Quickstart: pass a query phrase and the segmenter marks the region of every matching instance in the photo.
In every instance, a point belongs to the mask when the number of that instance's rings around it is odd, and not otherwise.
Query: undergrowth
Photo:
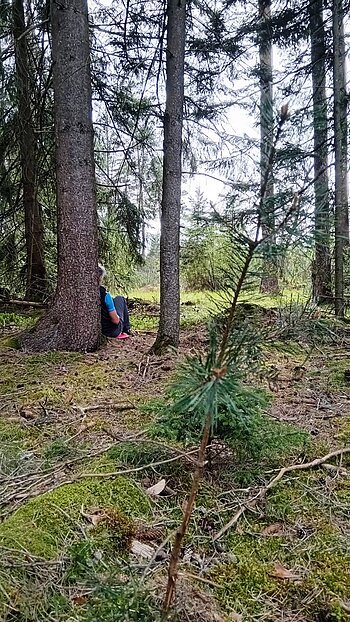
[[[0,312],[0,329],[3,328],[13,327],[26,328],[31,326],[36,322],[36,318],[31,315],[24,315],[14,312]]]

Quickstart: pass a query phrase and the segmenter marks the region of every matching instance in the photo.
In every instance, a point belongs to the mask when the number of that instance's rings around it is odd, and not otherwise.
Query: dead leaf
[[[243,620],[243,616],[240,614],[236,612],[231,612],[228,619],[231,622],[242,622]]]
[[[276,535],[274,536],[282,535],[284,532],[284,527],[282,523],[274,523],[264,528],[262,532],[261,531],[261,535],[266,536]]]
[[[71,599],[74,604],[74,605],[81,606],[87,603],[88,596],[84,594],[81,595],[76,595],[71,598]]]
[[[154,548],[139,541],[135,540],[133,540],[131,544],[131,551],[134,555],[148,559],[152,559],[153,555],[154,557],[155,550]]]
[[[85,424],[81,425],[79,429],[78,430],[77,434],[80,434],[96,426],[97,424],[98,423],[94,420],[90,421]]]
[[[303,578],[299,575],[297,575],[283,566],[278,562],[274,563],[274,567],[273,571],[269,573],[270,575],[279,579],[295,581],[299,581]]]
[[[28,408],[21,408],[20,413],[21,417],[22,417],[27,420],[31,420],[36,418],[37,414],[30,409]]]
[[[146,493],[151,496],[156,496],[160,494],[164,489],[166,485],[166,483],[165,479],[162,479],[154,485],[146,489]]]
[[[81,507],[81,513],[84,518],[85,518],[95,527],[97,526],[107,518],[107,515],[105,511],[101,509],[97,508],[92,508],[91,507],[90,512],[85,513],[83,505]]]

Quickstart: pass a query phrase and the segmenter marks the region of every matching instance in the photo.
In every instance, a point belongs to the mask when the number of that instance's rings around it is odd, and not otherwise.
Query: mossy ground
[[[0,551],[4,563],[0,570],[0,596],[3,620],[25,622],[74,620],[83,622],[132,620],[157,621],[158,612],[146,592],[139,594],[140,562],[129,558],[128,545],[139,521],[162,526],[164,538],[178,526],[194,466],[185,461],[173,462],[115,478],[76,477],[85,473],[113,471],[136,467],[172,457],[171,449],[147,442],[118,442],[115,436],[136,435],[158,415],[157,407],[142,407],[161,394],[178,361],[192,349],[202,349],[207,335],[196,323],[208,315],[208,298],[191,294],[183,308],[189,319],[178,354],[157,358],[148,355],[156,315],[141,317],[135,336],[128,343],[108,343],[96,356],[61,353],[30,355],[0,345],[1,368],[0,387],[1,508]],[[229,453],[219,445],[197,499],[180,570],[204,577],[209,583],[195,582],[198,589],[210,591],[220,604],[224,615],[242,615],[244,620],[324,622],[347,619],[346,606],[350,597],[349,570],[350,564],[349,533],[350,503],[349,458],[338,460],[339,471],[319,469],[286,476],[252,512],[246,511],[240,521],[214,545],[212,537],[275,473],[281,465],[309,460],[350,443],[350,393],[344,373],[349,366],[345,351],[329,344],[310,353],[295,343],[288,354],[276,351],[269,354],[276,373],[268,388],[273,398],[269,413],[273,418],[262,434],[270,439],[258,460]],[[169,493],[150,500],[144,489],[165,477]],[[94,527],[84,514],[93,514],[98,508],[114,518]],[[276,563],[290,571],[297,579],[276,577]],[[18,483],[18,496],[7,502],[12,480]],[[22,320],[9,317],[10,325],[23,328]],[[2,338],[16,340],[14,328]],[[266,306],[279,304],[265,300]],[[130,615],[130,602],[135,613]]]
[[[87,478],[69,484],[63,485],[51,492],[47,492],[29,501],[10,516],[0,526],[0,545],[12,548],[17,547],[27,550],[29,554],[51,560],[69,541],[76,539],[77,534],[81,535],[82,507],[97,507],[106,510],[111,509],[121,511],[120,516],[130,516],[134,518],[147,517],[151,511],[148,499],[134,483],[124,478],[117,478],[112,481]],[[115,471],[115,462],[111,460],[103,460],[90,465],[90,471],[97,467],[101,471]],[[119,535],[116,527],[114,536],[117,540]]]

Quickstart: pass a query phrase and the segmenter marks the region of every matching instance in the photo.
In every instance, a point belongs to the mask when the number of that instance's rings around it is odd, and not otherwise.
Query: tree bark
[[[337,317],[344,317],[344,252],[349,243],[348,189],[347,184],[347,104],[346,81],[346,71],[345,67],[346,59],[344,35],[344,25],[343,21],[344,11],[342,0],[333,0],[333,79],[334,101],[334,126],[335,148],[335,312]]]
[[[311,0],[309,7],[312,74],[313,110],[314,157],[314,190],[315,210],[314,214],[315,232],[315,257],[313,275],[313,297],[316,302],[329,302],[332,298],[331,259],[330,252],[330,218],[329,195],[328,166],[328,145],[327,141],[328,133],[326,85],[326,49],[323,16],[323,0]]]
[[[164,118],[164,139],[163,184],[160,246],[160,322],[156,341],[152,349],[155,353],[160,353],[169,346],[177,347],[179,340],[180,312],[179,256],[181,194],[183,105],[184,99],[184,73],[186,0],[168,0],[167,9],[168,18],[167,31],[166,76],[166,106]]]
[[[100,307],[97,264],[98,259],[95,172],[94,163],[88,16],[87,0],[51,0],[52,45],[53,49],[53,72],[57,175],[58,241],[58,279],[56,295],[51,308],[32,334],[27,334],[23,340],[24,347],[33,350],[55,350],[91,351],[96,349],[100,342]]]
[[[260,87],[260,156],[261,190],[265,187],[265,193],[263,199],[263,208],[261,216],[263,237],[269,236],[262,249],[263,263],[260,289],[262,293],[276,294],[279,290],[278,277],[278,269],[276,251],[275,221],[274,188],[273,175],[270,173],[266,184],[266,172],[273,143],[273,133],[274,129],[272,75],[273,68],[272,59],[271,14],[271,0],[259,0],[259,17],[262,26],[259,38]]]
[[[22,189],[24,213],[26,256],[26,298],[30,300],[39,301],[43,300],[47,291],[47,276],[44,258],[44,235],[41,209],[37,194],[37,162],[38,156],[34,129],[33,108],[31,101],[31,92],[32,88],[30,64],[28,56],[28,46],[23,0],[13,0],[12,7],[17,91],[18,103],[18,132],[22,177]]]

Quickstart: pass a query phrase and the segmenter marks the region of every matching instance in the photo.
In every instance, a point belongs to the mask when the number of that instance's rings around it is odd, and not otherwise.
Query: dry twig
[[[310,469],[321,465],[325,463],[330,459],[338,456],[342,456],[347,453],[350,453],[350,446],[331,452],[324,456],[307,463],[303,463],[281,468],[277,475],[264,487],[249,501],[245,504],[241,506],[234,516],[230,520],[213,538],[214,541],[218,540],[223,535],[238,522],[239,518],[244,514],[246,510],[251,510],[255,508],[258,503],[266,494],[266,493],[280,481],[286,473],[302,470]]]

